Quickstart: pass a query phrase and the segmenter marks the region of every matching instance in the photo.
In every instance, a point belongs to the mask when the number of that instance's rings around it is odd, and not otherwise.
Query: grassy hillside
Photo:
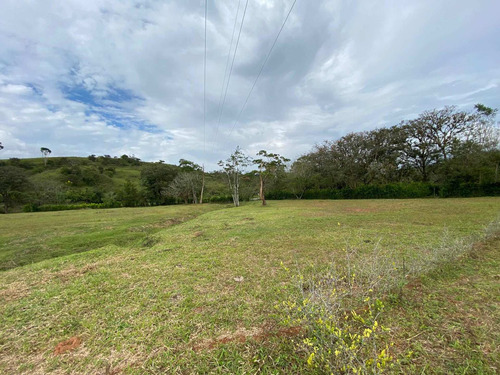
[[[48,157],[46,166],[43,158],[28,158],[20,159],[0,160],[0,163],[7,165],[20,166],[28,172],[32,181],[42,183],[55,183],[62,187],[67,187],[66,182],[61,174],[62,169],[69,166],[92,167],[102,167],[103,178],[97,185],[109,189],[116,189],[121,187],[128,179],[139,185],[141,166],[151,164],[146,162],[134,161],[129,162],[128,159],[99,157],[94,160],[84,157]],[[107,167],[111,169],[106,171]]]
[[[86,208],[106,208],[152,206],[194,201],[193,191],[199,197],[201,189],[201,168],[192,162],[181,159],[182,165],[172,165],[161,162],[153,163],[143,162],[138,159],[124,155],[120,157],[98,156],[92,155],[86,158],[80,157],[56,157],[45,160],[41,158],[0,160],[0,213],[51,211]],[[205,174],[204,202],[224,203],[230,201],[225,176],[216,172]],[[241,196],[247,199],[254,194],[258,186],[256,182],[241,191]],[[189,174],[190,183],[195,185],[195,190],[186,185],[186,174]],[[176,182],[176,190],[169,189],[179,174],[181,182]]]
[[[7,374],[88,373],[162,374],[167,373],[322,373],[326,370],[308,364],[308,354],[296,348],[307,333],[304,327],[282,325],[287,313],[276,307],[293,297],[294,274],[314,275],[332,261],[345,259],[346,249],[355,249],[358,254],[369,256],[375,250],[389,252],[394,263],[430,257],[434,249],[455,241],[481,237],[488,223],[498,220],[499,200],[494,198],[440,200],[272,201],[266,208],[253,203],[238,208],[189,206],[26,214],[0,216],[1,269],[12,268],[0,274],[0,370]],[[392,355],[399,359],[392,371],[410,373],[423,368],[429,373],[449,373],[458,368],[465,373],[494,373],[499,364],[492,343],[498,330],[498,299],[492,288],[498,256],[498,241],[488,244],[487,263],[473,258],[456,264],[445,273],[424,274],[419,293],[387,300],[388,310],[380,322],[391,327]],[[478,337],[489,349],[472,343],[478,331],[467,332],[465,320],[455,319],[474,312],[467,308],[468,300],[492,318]],[[454,313],[455,302],[445,296],[458,288],[464,300]],[[439,335],[440,352],[427,350],[435,334]],[[446,319],[448,312],[454,324],[443,325],[431,319]],[[474,277],[474,284],[454,282],[464,277]],[[468,350],[482,351],[468,358],[462,355]],[[446,362],[439,353],[454,359]]]
[[[57,257],[91,250],[109,245],[124,246],[141,246],[148,243],[148,236],[170,226],[178,224],[212,210],[222,208],[217,205],[190,206],[186,205],[168,209],[161,207],[109,209],[105,210],[83,210],[70,212],[38,213],[29,213],[9,216],[2,221],[0,232],[0,270],[4,270]]]

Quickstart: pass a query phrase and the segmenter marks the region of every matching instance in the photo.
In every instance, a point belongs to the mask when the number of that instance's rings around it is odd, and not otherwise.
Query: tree
[[[44,166],[48,165],[47,164],[47,158],[50,153],[51,155],[51,150],[45,147],[41,147],[40,152],[41,150],[42,156],[44,159]]]
[[[189,160],[184,159],[180,159],[179,162],[179,168],[183,171],[187,172],[200,171],[202,170],[202,167],[199,165]]]
[[[227,160],[223,161],[221,159],[218,163],[226,174],[227,175],[228,183],[231,193],[233,200],[234,206],[237,207],[240,205],[239,197],[240,179],[241,170],[250,164],[250,160],[241,150],[239,145]]]
[[[468,130],[466,136],[455,140],[452,149],[453,158],[444,163],[440,168],[440,177],[442,182],[448,184],[453,183],[457,184],[464,183],[476,183],[480,184],[498,182],[500,148],[498,127],[495,125],[496,109],[490,108],[480,104],[475,105],[474,121],[472,125]]]
[[[179,162],[179,166],[181,170],[188,172],[196,172],[197,175],[201,175],[200,197],[199,202],[201,205],[203,202],[203,198],[205,186],[205,174],[204,165],[203,167],[189,160],[184,159],[180,159]],[[193,194],[194,197],[197,194]],[[198,177],[195,178],[198,179]]]
[[[498,110],[493,108],[487,107],[482,104],[476,104],[475,106],[477,118],[477,120],[474,125],[468,139],[475,143],[479,144],[486,150],[491,151],[498,150],[500,146],[500,130],[495,121]]]
[[[141,170],[141,182],[145,189],[146,197],[149,203],[149,204],[156,205],[164,204],[166,202],[166,198],[163,192],[175,178],[178,172],[177,167],[172,165],[156,163],[144,165]]]
[[[288,175],[288,182],[287,184],[292,193],[294,194],[297,199],[301,199],[306,190],[311,187],[311,183],[314,175],[315,175],[313,168],[306,155],[305,155],[298,158],[292,165],[290,171]]]
[[[266,205],[265,194],[265,183],[267,179],[271,176],[276,176],[276,174],[279,170],[284,168],[285,164],[290,161],[290,160],[278,154],[270,153],[264,150],[260,150],[257,154],[260,158],[254,159],[252,163],[256,164],[259,170],[259,175],[260,185],[259,196],[262,202],[262,205]]]
[[[461,140],[465,139],[467,134],[471,131],[477,119],[477,115],[469,113],[465,111],[456,111],[455,106],[447,106],[441,110],[434,109],[430,111],[426,111],[419,116],[417,120],[425,126],[428,132],[429,137],[438,149],[443,160],[448,160],[452,155],[453,144]]]
[[[0,167],[0,195],[4,204],[4,210],[6,214],[13,205],[13,204],[21,200],[22,192],[26,189],[28,184],[28,180],[25,172],[22,168],[10,166]]]
[[[401,127],[405,133],[405,144],[402,150],[401,156],[401,160],[406,167],[414,168],[420,172],[422,180],[425,182],[429,181],[430,168],[438,159],[439,151],[434,142],[427,122],[419,118],[401,124]]]
[[[385,184],[393,182],[400,182],[402,178],[402,170],[398,167],[398,163],[405,140],[405,134],[396,126],[377,129],[365,133],[366,160],[366,169],[364,173],[363,180],[364,184]]]
[[[168,188],[163,193],[174,197],[183,199],[186,204],[190,201],[190,198],[194,204],[198,203],[197,191],[200,189],[201,183],[201,177],[198,173],[194,172],[180,172],[170,184]]]
[[[127,180],[122,188],[118,191],[116,195],[116,199],[121,202],[123,206],[128,207],[137,207],[142,205],[143,201],[141,192],[133,182],[129,180]]]
[[[480,103],[479,103],[475,105],[475,108],[477,112],[484,115],[488,117],[492,117],[496,115],[497,111],[497,109],[494,109],[486,106]]]

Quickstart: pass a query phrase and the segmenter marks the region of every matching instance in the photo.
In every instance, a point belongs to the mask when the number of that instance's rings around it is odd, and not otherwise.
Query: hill
[[[140,161],[139,159],[125,155],[118,157],[92,155],[86,158],[80,157],[56,157],[0,160],[0,173],[8,173],[9,177],[0,180],[0,193],[5,211],[14,212],[48,211],[79,208],[108,208],[125,206],[130,207],[169,204],[193,201],[190,195],[189,186],[185,196],[185,186],[174,194],[168,194],[169,186],[178,174],[185,173],[200,177],[201,173],[200,167],[189,161],[181,159],[179,165],[173,165],[160,162],[153,163]],[[228,201],[226,184],[218,173],[206,173],[205,200],[218,201]],[[19,180],[18,185],[12,186],[11,180]],[[201,189],[196,187],[197,192]]]

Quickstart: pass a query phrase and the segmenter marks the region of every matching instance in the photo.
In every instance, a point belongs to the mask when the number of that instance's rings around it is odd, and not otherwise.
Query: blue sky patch
[[[99,116],[105,122],[115,127],[128,129],[132,128],[151,133],[163,133],[157,126],[139,118],[134,114],[129,111],[134,108],[144,99],[139,96],[135,95],[129,90],[123,89],[116,87],[107,87],[104,95],[100,92],[89,90],[82,84],[77,84],[72,86],[68,85],[61,86],[61,90],[66,99],[86,105],[87,109],[85,111],[86,116],[95,115]]]

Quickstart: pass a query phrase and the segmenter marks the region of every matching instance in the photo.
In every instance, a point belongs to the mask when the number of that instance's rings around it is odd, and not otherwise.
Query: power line
[[[219,115],[217,126],[216,125],[215,140],[217,137],[218,131],[226,99],[231,76],[232,74],[235,59],[238,48],[239,43],[243,25],[244,23],[246,13],[249,0],[246,0],[245,8],[244,10],[242,19],[234,52],[230,70],[229,73],[228,79],[226,85],[224,96],[220,110]]]
[[[204,31],[204,96],[203,101],[204,111],[203,109],[204,115],[204,119],[203,140],[203,159],[206,160],[206,79],[207,45],[207,20],[208,0],[205,0],[205,8]],[[203,196],[205,184],[205,168],[203,163],[202,184],[200,195],[200,203],[203,204]]]
[[[206,80],[207,46],[207,16],[208,0],[205,0],[205,6],[204,39],[204,100],[204,133],[204,137],[203,141],[204,147],[204,159],[206,156]]]
[[[229,139],[234,129],[238,123],[243,112],[254,89],[257,83],[258,79],[259,79],[268,60],[276,44],[293,9],[297,1],[298,0],[294,0],[281,27],[266,57],[254,82],[238,115],[235,122],[232,127],[228,136]]]
[[[237,23],[239,12],[241,1],[242,0],[239,0],[238,3],[237,10],[234,22],[231,40],[227,57],[222,86],[221,89],[218,107],[218,113],[220,113],[224,91],[225,84],[228,71],[231,54]],[[218,123],[217,125],[217,130],[218,128]]]

